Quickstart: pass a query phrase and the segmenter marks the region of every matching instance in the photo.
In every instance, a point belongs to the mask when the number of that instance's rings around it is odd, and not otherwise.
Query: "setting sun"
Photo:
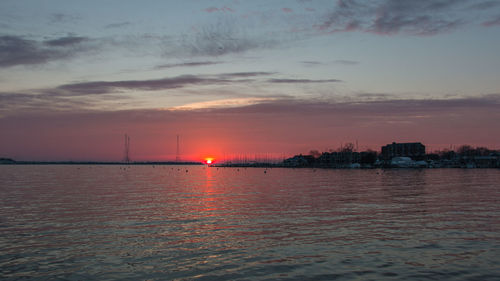
[[[214,163],[214,158],[205,158],[205,163],[209,165]]]

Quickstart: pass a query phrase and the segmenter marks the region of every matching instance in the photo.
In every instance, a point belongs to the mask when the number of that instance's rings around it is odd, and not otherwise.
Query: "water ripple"
[[[356,279],[479,280],[500,280],[499,262],[500,250],[500,170],[393,170],[382,172],[374,170],[340,170],[268,169],[266,174],[260,169],[209,168],[205,167],[133,166],[123,170],[121,166],[0,166],[0,278],[8,280],[27,279],[100,280],[102,279],[141,280],[348,280]]]

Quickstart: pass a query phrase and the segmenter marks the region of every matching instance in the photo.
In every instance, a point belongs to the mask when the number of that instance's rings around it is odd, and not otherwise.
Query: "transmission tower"
[[[177,135],[177,139],[176,152],[176,162],[180,162],[180,156],[179,141],[179,135]]]
[[[124,140],[124,161],[127,163],[131,162],[130,161],[129,153],[130,149],[130,137],[126,134],[125,133]]]

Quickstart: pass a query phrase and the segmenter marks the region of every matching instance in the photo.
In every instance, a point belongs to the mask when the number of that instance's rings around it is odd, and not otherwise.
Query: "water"
[[[285,169],[235,168],[207,168],[199,166],[107,166],[0,166],[0,279],[83,280],[386,280],[500,280],[500,170],[487,169],[483,170],[443,169],[429,170],[341,170]]]

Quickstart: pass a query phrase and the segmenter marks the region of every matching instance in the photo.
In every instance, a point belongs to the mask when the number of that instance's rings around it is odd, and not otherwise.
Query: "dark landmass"
[[[338,150],[320,153],[317,151],[311,151],[309,155],[296,155],[283,161],[282,165],[288,167],[302,167],[335,168],[339,169],[346,168],[455,168],[500,168],[500,151],[496,150],[492,150],[484,147],[474,147],[467,145],[460,146],[457,151],[451,150],[446,150],[430,153],[426,153],[424,145],[419,142],[409,143],[394,143],[382,147],[380,153],[371,150],[359,152],[355,150],[353,144],[348,144]]]
[[[10,159],[4,158],[0,158],[0,164],[21,165],[204,165],[200,162],[180,162],[170,161],[164,162],[160,161],[132,162],[108,162],[86,161],[17,161]]]
[[[0,164],[15,164],[16,162],[15,160],[8,158],[0,158]]]
[[[228,162],[215,165],[221,167],[276,167],[309,168],[352,169],[395,168],[500,168],[500,150],[493,150],[483,147],[474,147],[467,145],[460,146],[457,151],[451,150],[444,150],[431,153],[426,153],[425,146],[419,142],[413,143],[394,143],[381,147],[380,153],[372,150],[358,152],[354,145],[350,143],[334,151],[322,152],[315,150],[311,150],[309,154],[305,155],[299,154],[279,162],[273,163],[244,162],[232,163]]]

